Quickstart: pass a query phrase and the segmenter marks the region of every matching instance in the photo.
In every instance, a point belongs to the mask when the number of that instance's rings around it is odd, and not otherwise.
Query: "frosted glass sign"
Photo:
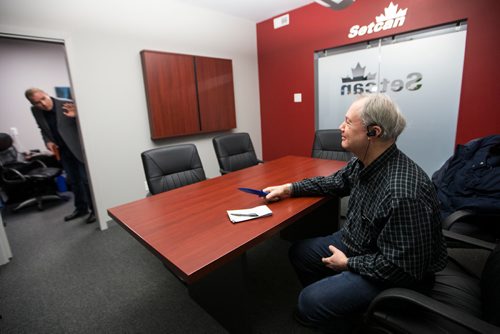
[[[466,31],[463,26],[459,28],[446,28],[404,37],[391,39],[389,43],[382,41],[375,41],[374,45],[362,44],[357,50],[352,48],[345,52],[333,50],[317,59],[316,125],[318,129],[338,128],[350,104],[362,93],[383,92],[389,95],[396,101],[407,120],[407,127],[398,140],[398,147],[413,159],[430,175],[439,168],[454,151],[464,56]]]

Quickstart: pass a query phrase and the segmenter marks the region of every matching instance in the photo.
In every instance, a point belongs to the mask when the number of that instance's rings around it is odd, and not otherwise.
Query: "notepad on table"
[[[231,222],[236,223],[272,215],[272,212],[267,205],[262,205],[253,208],[236,210],[227,210],[228,215]]]

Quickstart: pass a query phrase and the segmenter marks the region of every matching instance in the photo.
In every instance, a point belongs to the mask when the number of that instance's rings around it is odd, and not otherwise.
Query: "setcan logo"
[[[360,36],[371,34],[375,32],[379,32],[383,30],[387,30],[392,29],[403,26],[408,8],[404,9],[398,9],[398,4],[394,5],[392,1],[388,7],[384,9],[384,13],[375,17],[375,22],[372,22],[366,25],[355,25],[351,27],[347,38],[354,38]]]
[[[366,66],[361,66],[359,62],[354,68],[351,68],[352,76],[341,77],[342,83],[340,91],[341,95],[346,95],[368,93],[374,93],[378,91],[382,93],[389,91],[396,92],[400,92],[405,89],[409,91],[418,91],[423,85],[423,77],[421,73],[417,72],[413,72],[406,75],[404,79],[392,79],[384,78],[377,82],[377,74],[369,72],[365,75],[366,70]]]

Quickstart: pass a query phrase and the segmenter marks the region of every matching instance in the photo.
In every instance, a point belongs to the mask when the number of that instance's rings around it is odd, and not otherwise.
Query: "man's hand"
[[[47,141],[46,146],[50,152],[54,153],[56,149],[57,151],[57,145],[53,142],[48,142]]]
[[[269,193],[265,198],[266,200],[271,202],[273,201],[277,201],[281,199],[287,198],[291,196],[291,185],[290,183],[278,186],[274,186],[268,187],[262,190]]]
[[[346,256],[343,252],[332,245],[331,246],[330,244],[329,249],[332,253],[333,254],[329,257],[322,258],[322,262],[329,268],[341,272],[339,271],[344,271],[348,270],[347,263],[348,258]]]
[[[47,142],[46,145],[50,152],[51,151],[53,153],[57,161],[58,160],[59,162],[60,158],[60,154],[58,146],[53,142]]]
[[[77,113],[76,111],[76,107],[74,103],[64,103],[62,107],[64,109],[63,113],[67,116],[73,118],[75,118]]]

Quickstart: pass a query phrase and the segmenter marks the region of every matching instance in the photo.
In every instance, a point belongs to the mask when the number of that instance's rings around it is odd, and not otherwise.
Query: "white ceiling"
[[[188,3],[200,7],[206,8],[253,21],[258,22],[269,19],[280,14],[284,14],[288,11],[304,6],[313,2],[312,0],[182,0],[183,3]]]

